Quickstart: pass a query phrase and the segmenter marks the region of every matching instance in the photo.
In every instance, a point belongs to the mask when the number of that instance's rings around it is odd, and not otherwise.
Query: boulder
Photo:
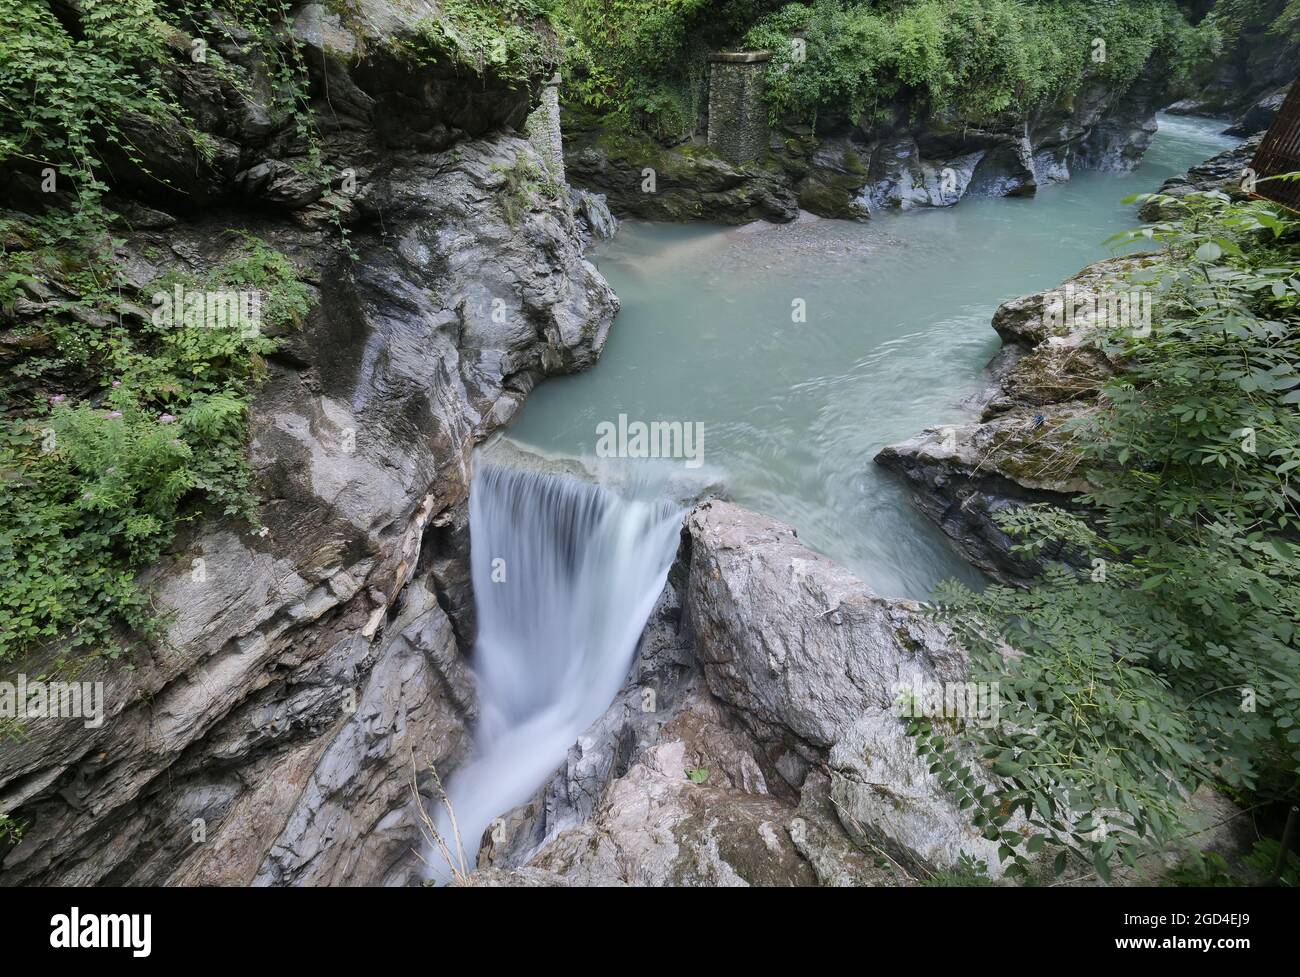
[[[1232,126],[1224,130],[1226,134],[1235,136],[1248,137],[1266,131],[1276,117],[1290,89],[1291,84],[1284,84],[1259,97],[1245,109]]]
[[[794,219],[799,209],[796,197],[780,173],[757,163],[737,165],[722,159],[705,146],[692,144],[668,149],[647,138],[588,131],[573,134],[565,143],[565,170],[574,185],[604,194],[610,210],[617,216],[680,222],[697,220],[736,224],[762,219],[783,223]]]

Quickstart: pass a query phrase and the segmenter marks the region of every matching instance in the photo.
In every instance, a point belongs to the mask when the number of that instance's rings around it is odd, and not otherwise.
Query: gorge
[[[1289,798],[1297,671],[1291,470],[1295,403],[1290,347],[1300,289],[1294,220],[1248,193],[1242,176],[1295,75],[1295,29],[1282,4],[1235,7],[1153,0],[640,3],[394,0],[275,4],[9,0],[25,40],[0,42],[1,363],[5,371],[0,678],[99,683],[102,722],[0,715],[0,882],[6,885],[367,886],[1170,884],[1208,872],[1255,880]],[[1152,298],[1157,343],[1092,318],[1060,329],[1043,312],[1064,285],[1092,298],[1129,288]],[[907,708],[906,689],[1002,685],[1002,720],[984,729]],[[151,296],[254,297],[255,328],[161,320]],[[732,100],[708,97],[708,64],[768,66]],[[1234,318],[1188,345],[1219,355],[1216,369],[1184,368],[1179,336],[1230,308]],[[47,81],[64,61],[83,73],[74,91]],[[1071,777],[1041,775],[1056,748]],[[1265,703],[1244,716],[1244,689]]]

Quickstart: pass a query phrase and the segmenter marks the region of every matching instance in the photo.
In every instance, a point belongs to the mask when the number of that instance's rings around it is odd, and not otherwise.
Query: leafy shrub
[[[132,114],[159,121],[176,121],[180,108],[167,92],[163,77],[167,37],[175,31],[162,20],[154,0],[83,0],[77,6],[79,21],[77,35],[65,28],[46,0],[0,0],[0,22],[11,26],[0,35],[0,164],[22,159],[66,166],[80,196],[106,189],[97,177],[102,168],[98,147],[110,143],[138,162],[141,158],[120,124]]]
[[[538,76],[546,66],[558,61],[558,49],[542,26],[547,14],[547,5],[537,0],[442,0],[438,13],[421,24],[418,36],[403,42],[412,57],[430,62],[445,61],[463,66],[481,74],[490,71],[503,79],[524,83]]]
[[[564,45],[565,99],[570,105],[602,115],[607,124],[644,131],[669,144],[690,135],[699,118],[707,75],[707,55],[714,50],[736,44],[759,17],[779,5],[780,0],[557,0],[552,14]]]
[[[922,0],[895,7],[854,3],[849,0],[816,0],[811,4],[789,4],[754,25],[745,36],[746,47],[773,50],[775,58],[767,79],[767,98],[775,113],[808,119],[870,116],[903,94],[917,112],[950,109],[969,119],[988,119],[1012,108],[1021,113],[1077,92],[1086,76],[1094,76],[1122,89],[1132,83],[1153,53],[1161,53],[1162,80],[1173,82],[1185,76],[1189,67],[1214,51],[1218,40],[1212,24],[1192,29],[1172,2],[1157,0],[1097,3],[1080,0],[1034,3],[1018,0]],[[1105,60],[1094,60],[1094,38],[1105,40]],[[791,40],[797,30],[805,40],[799,52]]]
[[[1153,53],[1161,57],[1162,77],[1175,81],[1215,50],[1219,38],[1212,19],[1193,29],[1172,0],[918,0],[906,3],[870,3],[859,0],[813,0],[807,3],[753,0],[558,0],[554,15],[564,37],[568,102],[605,117],[606,123],[643,130],[668,142],[689,134],[698,118],[707,80],[707,54],[721,48],[768,49],[774,53],[765,94],[774,114],[808,121],[854,118],[880,110],[899,95],[908,99],[916,111],[952,108],[976,120],[1013,108],[1023,110],[1077,92],[1087,72],[1123,87],[1132,81]],[[1106,61],[1092,62],[1092,40],[1097,36],[1107,40]],[[797,61],[791,41],[796,30],[804,37],[806,58]]]
[[[1300,745],[1300,496],[1292,481],[1300,463],[1300,225],[1263,201],[1234,202],[1217,192],[1159,201],[1182,215],[1139,232],[1163,245],[1163,259],[1137,280],[1154,291],[1154,326],[1148,335],[1119,331],[1100,338],[1121,369],[1077,434],[1091,463],[1091,521],[1049,506],[1023,509],[1001,520],[1024,549],[1041,553],[1047,540],[1066,541],[1092,558],[1091,572],[1056,565],[1028,591],[996,586],[978,594],[957,583],[944,584],[936,594],[939,613],[974,653],[976,679],[999,683],[1003,722],[968,734],[999,780],[992,804],[1000,820],[1019,807],[1041,833],[1026,844],[1058,846],[1090,858],[1104,878],[1116,857],[1130,863],[1148,847],[1177,840],[1182,830],[1185,795],[1204,784],[1259,801],[1296,798]],[[930,751],[950,773],[961,764],[951,743]],[[1004,857],[1019,862],[1022,840],[1005,838]]]
[[[5,258],[34,279],[75,280],[79,297],[49,312],[32,329],[58,336],[63,356],[28,369],[40,386],[57,386],[75,365],[85,396],[54,395],[47,404],[13,408],[0,433],[0,659],[10,661],[46,643],[58,641],[77,651],[118,655],[120,628],[156,635],[147,597],[134,582],[137,571],[160,555],[182,520],[207,510],[253,519],[251,476],[245,456],[247,408],[264,373],[264,357],[274,346],[267,336],[231,328],[170,328],[150,321],[130,326],[126,304],[132,293],[95,237],[69,244],[60,229],[75,217],[40,220],[32,249]],[[202,278],[182,282],[192,290],[256,290],[263,293],[263,324],[271,330],[306,313],[309,295],[286,259],[253,238],[244,238],[235,257]],[[153,284],[163,292],[182,281],[172,276]]]
[[[117,654],[129,633],[157,634],[147,597],[135,583],[136,572],[161,554],[181,521],[208,510],[253,519],[251,477],[246,460],[247,408],[262,377],[271,339],[232,328],[167,328],[133,316],[133,293],[106,229],[111,217],[100,204],[104,181],[103,149],[113,147],[143,167],[125,121],[187,132],[201,152],[206,144],[172,93],[177,65],[191,32],[238,41],[265,76],[260,85],[212,48],[207,65],[249,99],[270,92],[270,109],[306,150],[305,167],[326,180],[308,100],[308,75],[299,49],[283,32],[289,9],[287,0],[222,0],[215,8],[180,0],[89,0],[57,10],[46,0],[0,0],[0,16],[24,29],[0,35],[0,165],[26,162],[55,166],[77,191],[71,209],[0,227],[0,307],[10,308],[30,285],[55,284],[43,316],[15,337],[28,354],[10,358],[1,395],[7,401],[0,441],[0,659],[7,662],[55,641],[81,652]],[[178,283],[194,291],[258,291],[263,325],[271,332],[306,313],[310,295],[287,260],[253,238],[243,238],[234,257],[202,278],[168,276],[150,287],[165,292]],[[55,395],[30,404],[33,390]]]

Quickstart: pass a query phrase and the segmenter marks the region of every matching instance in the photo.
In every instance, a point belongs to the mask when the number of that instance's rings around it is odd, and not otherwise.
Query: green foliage
[[[1231,865],[1220,853],[1189,851],[1177,867],[1168,873],[1167,880],[1174,885],[1194,887],[1234,887],[1272,882],[1278,866],[1281,844],[1277,839],[1265,838],[1257,841],[1239,865]],[[1300,857],[1292,850],[1284,862],[1276,884],[1285,887],[1294,887],[1300,883]]]
[[[855,118],[874,113],[902,94],[917,112],[951,109],[966,119],[987,119],[1009,110],[1021,112],[1077,93],[1086,77],[1097,77],[1121,89],[1132,83],[1153,53],[1161,54],[1162,79],[1172,81],[1185,75],[1188,65],[1213,51],[1218,40],[1211,23],[1192,29],[1170,0],[1130,0],[1114,4],[1079,0],[1037,3],[1020,0],[923,0],[899,6],[871,5],[844,0],[817,0],[810,4],[788,4],[753,27],[744,38],[747,48],[773,50],[775,59],[767,77],[767,98],[775,114],[814,119],[827,115]],[[802,59],[790,40],[797,30],[803,38]],[[1105,41],[1104,60],[1094,59],[1096,38]]]
[[[15,845],[21,840],[26,824],[17,821],[7,814],[0,814],[0,845]]]
[[[0,35],[0,165],[17,158],[65,167],[79,196],[95,197],[104,189],[99,146],[112,145],[139,163],[140,155],[122,124],[133,116],[164,123],[179,118],[179,107],[167,92],[162,72],[168,36],[175,32],[161,19],[155,0],[83,0],[79,5],[79,36],[69,32],[46,0],[0,0],[0,21],[10,26]]]
[[[323,158],[310,103],[310,79],[301,49],[285,29],[291,17],[289,0],[226,0],[200,5],[190,0],[85,0],[74,7],[62,6],[58,17],[50,0],[0,0],[0,17],[25,29],[0,35],[0,165],[17,161],[53,166],[74,187],[78,210],[102,222],[97,203],[107,186],[106,149],[120,152],[144,173],[151,176],[145,157],[134,141],[160,129],[185,136],[203,160],[212,158],[214,139],[195,125],[175,93],[184,89],[178,67],[189,62],[192,38],[206,42],[203,63],[251,104],[264,104],[269,115],[291,133],[289,148],[303,156],[302,168],[329,192],[331,176]],[[242,50],[256,66],[256,77],[222,57],[218,45],[223,42]],[[336,205],[333,218],[345,247],[348,235]]]
[[[920,0],[906,3],[870,3],[859,0],[818,0],[796,3],[765,0],[561,0],[555,14],[564,39],[568,104],[604,116],[606,123],[643,130],[667,142],[688,135],[697,120],[706,83],[708,52],[722,48],[768,49],[774,54],[765,94],[774,114],[810,121],[867,115],[903,96],[916,111],[954,109],[969,119],[983,119],[1013,108],[1022,111],[1078,92],[1084,78],[1093,75],[1121,87],[1133,81],[1153,54],[1160,57],[1163,79],[1175,81],[1217,48],[1218,34],[1212,19],[1193,29],[1172,0]],[[1098,36],[1107,42],[1105,61],[1094,62],[1092,42]],[[796,31],[803,37],[805,59],[797,60],[791,40]]]
[[[410,52],[415,58],[434,61],[448,60],[483,75],[490,71],[499,78],[524,83],[539,76],[545,68],[558,60],[558,50],[538,23],[546,19],[548,4],[536,0],[440,0],[440,13],[423,24],[420,36],[407,44]]]
[[[982,860],[976,860],[964,852],[959,857],[958,866],[955,870],[938,872],[923,881],[922,885],[929,887],[987,887],[996,884],[987,876],[987,864]]]
[[[1280,38],[1285,43],[1285,49],[1293,51],[1300,48],[1300,0],[1217,0],[1211,15],[1219,26],[1229,44],[1236,48],[1240,43],[1259,39],[1269,35]]]
[[[54,302],[28,332],[53,337],[58,356],[19,364],[37,389],[55,389],[71,380],[76,396],[57,394],[46,403],[12,405],[0,437],[0,662],[10,661],[46,643],[60,641],[76,651],[117,657],[123,627],[151,636],[158,634],[146,595],[135,582],[135,573],[160,555],[181,521],[206,510],[253,519],[254,505],[245,453],[247,408],[265,370],[263,357],[274,347],[270,338],[249,329],[174,326],[132,316],[133,292],[121,278],[108,241],[85,234],[75,215],[41,219],[26,250],[5,254],[9,276],[66,285],[77,299]],[[200,279],[167,277],[147,288],[169,294],[176,283],[194,291],[256,291],[262,294],[262,326],[273,329],[306,314],[309,294],[286,259],[253,238],[241,238],[236,256]]]
[[[1254,847],[1252,851],[1244,860],[1246,864],[1259,878],[1272,880],[1278,868],[1278,863],[1281,852],[1281,843],[1274,839],[1261,839]],[[1277,879],[1278,884],[1287,887],[1295,887],[1300,885],[1300,856],[1292,850],[1287,852]]]
[[[205,63],[250,104],[263,104],[273,119],[290,123],[298,144],[306,149],[308,174],[325,180],[310,103],[310,78],[300,47],[288,38],[286,27],[291,21],[291,3],[287,0],[218,0],[201,4],[188,0],[171,0],[177,11],[169,15],[182,27],[206,43]],[[218,47],[223,43],[253,55],[258,65],[258,78],[251,77],[245,70],[227,61]]]
[[[208,43],[204,61],[249,104],[262,104],[275,122],[292,132],[291,150],[302,155],[293,162],[300,172],[317,183],[329,206],[341,246],[350,257],[356,258],[349,245],[349,230],[343,225],[340,200],[329,193],[334,177],[323,155],[315,116],[312,110],[310,74],[300,46],[287,29],[292,20],[291,0],[218,0],[200,5],[190,0],[170,0],[179,9],[173,16],[177,23]],[[227,61],[213,45],[223,42],[251,55],[257,67],[255,75]],[[206,133],[190,131],[202,150],[209,138]]]
[[[494,165],[493,171],[502,175],[504,181],[497,194],[497,199],[511,227],[517,226],[524,216],[534,205],[534,197],[539,195],[558,200],[565,192],[563,187],[541,168],[521,154],[510,167]]]
[[[699,116],[707,78],[707,56],[711,51],[736,44],[759,17],[779,5],[780,0],[558,0],[553,14],[563,42],[566,83],[565,96],[569,105],[601,115],[608,125],[643,131],[669,144],[689,135]]]
[[[1098,410],[1079,426],[1090,464],[1089,520],[1049,507],[1026,508],[1002,519],[1003,528],[1034,551],[1047,539],[1066,541],[1091,570],[1056,565],[1030,590],[992,587],[979,594],[952,582],[936,594],[939,612],[973,653],[975,680],[999,683],[1002,722],[989,730],[972,729],[967,737],[998,778],[997,804],[1005,813],[1019,808],[1054,847],[1082,855],[1106,878],[1115,858],[1131,863],[1146,849],[1179,839],[1185,794],[1206,782],[1241,798],[1295,799],[1300,768],[1300,496],[1292,482],[1300,463],[1300,250],[1296,222],[1262,201],[1234,202],[1218,192],[1160,201],[1181,216],[1134,233],[1162,244],[1162,258],[1133,282],[1153,291],[1154,325],[1148,334],[1116,331],[1098,338],[1121,370],[1103,391]]]
[[[3,396],[9,402],[0,445],[0,659],[10,661],[46,643],[66,640],[73,649],[116,655],[123,629],[156,634],[147,598],[133,582],[137,571],[160,554],[180,521],[204,510],[252,517],[254,504],[245,456],[246,413],[273,343],[263,335],[230,328],[171,328],[133,314],[137,299],[125,280],[99,199],[107,188],[104,150],[111,147],[145,169],[131,134],[162,128],[187,132],[202,155],[210,140],[192,127],[172,92],[193,35],[208,41],[206,65],[248,101],[260,103],[290,132],[290,147],[328,185],[309,104],[309,79],[300,49],[283,31],[290,13],[286,0],[222,0],[217,6],[153,0],[87,0],[57,13],[48,0],[0,0],[0,15],[24,29],[0,36],[0,163],[52,164],[76,188],[75,206],[29,222],[0,226],[0,306],[9,307],[30,287],[55,286],[38,320],[25,319],[17,347],[28,351],[7,365]],[[272,332],[306,313],[309,295],[287,260],[255,240],[243,239],[233,259],[199,279],[164,278],[150,287],[168,293],[177,283],[194,291],[254,291],[261,296],[262,326]],[[217,41],[235,44],[257,68],[258,78],[220,56]],[[49,402],[26,403],[34,391],[54,392]]]

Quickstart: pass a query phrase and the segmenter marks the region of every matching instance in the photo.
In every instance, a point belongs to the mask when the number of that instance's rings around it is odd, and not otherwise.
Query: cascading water
[[[473,757],[448,780],[447,791],[468,866],[472,869],[480,837],[494,818],[530,798],[558,766],[579,735],[604,712],[627,677],[638,639],[662,589],[676,550],[683,512],[668,502],[625,497],[596,485],[558,475],[486,465],[477,472],[470,494],[471,562],[479,631],[473,661],[478,681],[480,717]],[[445,810],[440,808],[436,826],[455,856],[455,845]],[[436,878],[447,874],[437,851],[427,858]]]

